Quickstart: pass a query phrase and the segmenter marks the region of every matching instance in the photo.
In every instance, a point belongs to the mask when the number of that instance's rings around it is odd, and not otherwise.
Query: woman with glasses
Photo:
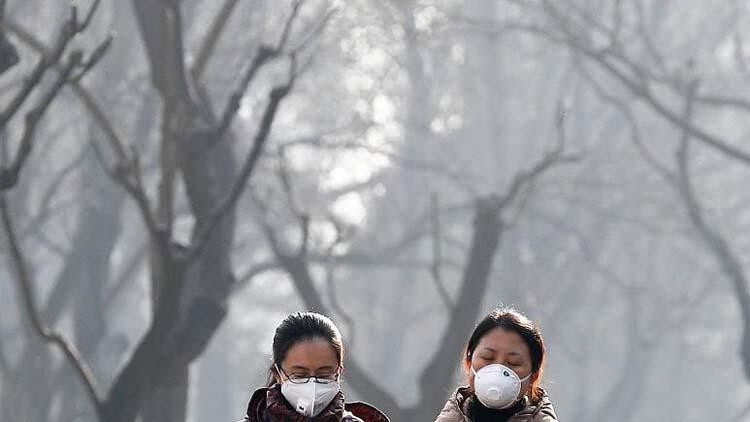
[[[320,314],[310,312],[290,314],[276,329],[272,345],[273,363],[270,368],[268,387],[257,390],[251,397],[244,422],[388,422],[388,418],[376,408],[363,403],[345,403],[339,380],[343,369],[344,348],[340,332],[330,319]]]
[[[493,310],[477,325],[470,337],[463,358],[463,365],[468,385],[457,389],[434,422],[557,422],[552,404],[546,393],[540,386],[546,353],[542,335],[536,324],[515,309],[506,309]]]

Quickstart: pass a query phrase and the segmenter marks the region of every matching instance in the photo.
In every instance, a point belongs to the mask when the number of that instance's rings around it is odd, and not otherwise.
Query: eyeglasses
[[[338,381],[339,377],[338,369],[334,372],[330,374],[316,375],[312,375],[292,373],[293,374],[289,375],[282,369],[280,365],[274,364],[278,372],[284,375],[291,383],[296,384],[305,384],[312,380],[316,383],[321,384],[329,384]]]

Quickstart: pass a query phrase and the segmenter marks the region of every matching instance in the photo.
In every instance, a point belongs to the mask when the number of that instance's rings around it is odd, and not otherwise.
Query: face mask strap
[[[280,379],[282,378],[282,374],[283,374],[279,367],[277,363],[274,363],[273,366],[276,371],[276,373]],[[283,383],[283,378],[282,381]]]

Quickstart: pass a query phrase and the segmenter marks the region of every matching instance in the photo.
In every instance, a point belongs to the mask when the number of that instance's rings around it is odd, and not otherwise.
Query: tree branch
[[[450,311],[455,307],[445,286],[443,280],[441,271],[442,263],[442,253],[441,242],[442,238],[441,233],[441,224],[439,212],[439,199],[436,193],[431,194],[430,209],[430,216],[432,228],[432,236],[431,236],[433,251],[433,261],[430,270],[431,275],[434,283],[446,309]]]
[[[41,339],[59,348],[63,353],[67,361],[75,370],[82,383],[97,414],[101,418],[101,401],[98,394],[95,378],[91,370],[84,361],[77,348],[60,334],[46,327],[41,319],[37,309],[32,286],[32,281],[27,269],[24,257],[17,239],[7,204],[7,194],[1,194],[0,199],[0,213],[10,249],[12,260],[16,274],[16,278],[22,297],[22,302],[34,330]]]
[[[103,170],[109,177],[113,181],[124,188],[127,192],[135,201],[145,225],[151,237],[159,244],[163,244],[164,240],[164,230],[155,219],[151,206],[142,181],[142,171],[139,157],[136,150],[132,149],[130,156],[126,161],[122,161],[116,164],[114,168],[110,168],[96,143],[93,140],[90,144],[94,151],[95,155]]]
[[[521,190],[530,184],[538,177],[547,170],[557,165],[576,161],[582,158],[578,155],[563,155],[563,149],[564,145],[561,141],[556,148],[547,153],[534,165],[530,169],[522,171],[516,174],[508,188],[502,196],[495,197],[490,201],[494,202],[494,207],[498,213],[507,207],[518,195]]]
[[[721,265],[725,273],[733,283],[736,295],[745,321],[750,321],[750,291],[745,273],[741,261],[732,251],[728,241],[709,225],[703,214],[702,208],[693,187],[690,174],[688,160],[690,148],[690,142],[689,135],[684,134],[676,153],[678,169],[679,192],[685,204],[689,216],[695,227]],[[750,377],[750,362],[745,362],[747,374]]]
[[[349,347],[353,347],[356,343],[356,333],[355,322],[349,313],[343,307],[338,299],[336,287],[336,276],[335,278],[336,266],[334,260],[336,247],[346,240],[346,235],[343,228],[335,221],[331,221],[336,230],[336,237],[326,249],[325,255],[326,289],[328,300],[332,309],[346,325],[347,329]],[[302,258],[309,259],[306,252]]]
[[[4,23],[0,23],[0,74],[2,74],[20,62],[20,58],[14,45],[11,43],[6,35]],[[3,22],[3,17],[0,17],[0,22]],[[0,0],[3,4],[6,0]],[[1,8],[0,12],[2,12]]]
[[[193,79],[197,81],[201,79],[203,73],[213,52],[224,29],[225,29],[234,9],[239,0],[225,0],[210,28],[206,37],[199,48],[197,56],[191,71]]]
[[[42,96],[35,107],[28,112],[26,116],[24,130],[20,140],[17,152],[10,166],[0,169],[0,191],[9,189],[17,184],[20,172],[32,148],[36,129],[43,116],[64,85],[72,81],[77,84],[90,69],[101,59],[111,43],[111,36],[97,47],[88,59],[84,60],[83,53],[77,49],[70,53],[55,82]],[[9,105],[0,114],[0,130],[4,130],[12,117],[16,114],[32,92],[40,83],[42,78],[49,68],[55,66],[60,62],[65,51],[72,38],[88,27],[100,2],[96,0],[82,23],[78,21],[76,8],[72,8],[71,17],[64,25],[55,47],[52,51],[50,56],[44,55],[32,73],[25,81],[23,88],[11,101]],[[81,68],[77,74],[72,74],[79,67]]]
[[[557,36],[542,28],[536,27],[525,28],[531,32],[539,34],[550,40],[561,44],[580,52],[597,64],[637,96],[644,100],[654,110],[672,124],[686,131],[691,136],[732,158],[750,165],[750,153],[734,146],[725,140],[704,131],[683,118],[673,111],[648,88],[649,78],[654,79],[647,70],[637,65],[635,61],[622,54],[615,54],[610,51],[600,51],[585,43],[570,29],[571,24],[561,13],[552,11],[554,7],[548,9],[552,18],[557,21],[562,32],[561,36]],[[718,104],[739,106],[737,100],[724,99],[720,101],[715,97],[703,97],[704,102],[711,104]],[[614,57],[620,62],[638,75],[637,80],[625,73],[606,57]],[[682,84],[671,83],[674,88]],[[695,95],[691,101],[701,98]]]
[[[591,85],[598,96],[604,101],[613,105],[626,119],[631,129],[631,141],[634,145],[636,149],[644,159],[664,179],[671,184],[675,183],[674,176],[669,169],[654,156],[645,144],[636,118],[630,107],[622,100],[606,92],[606,91],[585,68],[581,63],[577,68]]]
[[[90,91],[85,88],[79,81],[73,80],[69,82],[74,93],[82,102],[84,106],[88,109],[95,121],[103,131],[114,150],[119,160],[126,160],[126,149],[123,142],[110,121],[99,104]],[[6,28],[17,37],[37,52],[45,56],[49,56],[52,54],[44,45],[41,41],[28,31],[13,21],[5,21]],[[62,72],[62,68],[56,63],[55,68],[58,72]]]
[[[36,107],[27,113],[25,121],[24,131],[20,141],[18,149],[12,162],[8,167],[3,166],[0,170],[0,190],[8,190],[17,184],[20,172],[32,148],[35,131],[42,117],[52,102],[69,78],[76,66],[80,64],[82,57],[81,52],[74,52],[70,57],[62,72],[59,76],[54,84],[41,99]]]
[[[744,321],[743,337],[741,348],[741,354],[746,378],[750,376],[750,314],[750,289],[741,259],[734,253],[728,241],[706,221],[703,211],[692,184],[689,167],[691,132],[685,127],[675,155],[677,163],[677,188],[687,210],[689,218],[709,249],[716,259],[725,274],[730,280],[734,289]],[[693,113],[693,98],[697,85],[693,84],[685,95],[686,101],[683,120],[690,121]]]
[[[326,142],[323,136],[313,136],[311,137],[304,137],[284,142],[283,145],[286,149],[298,146],[307,146],[325,150],[335,151],[340,150],[361,150],[375,155],[379,155],[389,159],[394,165],[398,165],[409,171],[422,172],[443,177],[455,183],[468,193],[473,194],[477,194],[476,189],[467,180],[473,176],[468,173],[446,169],[446,165],[442,163],[427,161],[416,158],[402,156],[387,149],[360,142],[353,141],[335,142]],[[345,193],[346,188],[341,188],[342,192]],[[366,184],[371,182],[362,182]]]
[[[291,12],[285,23],[279,40],[275,46],[261,45],[253,59],[246,65],[239,83],[232,93],[220,117],[216,132],[215,141],[221,140],[228,129],[240,108],[241,101],[250,84],[254,79],[262,66],[269,61],[280,56],[288,44],[293,26],[298,16],[301,7],[306,0],[294,0]],[[298,54],[304,49],[311,40],[317,38],[330,17],[330,13],[325,16],[307,36],[296,46],[290,49],[288,55],[293,63],[293,73],[300,73],[306,68],[304,64],[298,67],[296,63]]]
[[[216,208],[203,227],[197,231],[186,256],[186,262],[190,263],[199,255],[214,229],[231,210],[239,199],[263,152],[275,117],[282,100],[289,94],[296,78],[293,68],[289,80],[285,85],[274,88],[269,95],[269,99],[251,150],[246,159],[240,173],[229,194]]]
[[[37,230],[45,224],[51,216],[51,212],[55,206],[53,202],[57,193],[59,193],[62,185],[73,175],[75,171],[79,169],[85,158],[83,148],[80,153],[72,160],[63,167],[55,176],[54,180],[49,184],[40,197],[39,206],[36,213],[29,220],[20,231],[21,237],[22,238],[32,231]]]
[[[230,98],[221,115],[216,131],[215,142],[219,142],[223,137],[240,108],[241,100],[245,93],[250,83],[254,78],[261,67],[270,60],[278,56],[280,52],[262,44],[255,56],[246,67],[241,80],[238,86],[230,96]]]
[[[61,61],[64,53],[74,36],[84,31],[90,23],[94,13],[98,7],[100,0],[96,0],[91,7],[84,22],[79,22],[77,16],[77,9],[73,6],[70,18],[64,23],[59,35],[50,55],[43,55],[36,67],[26,79],[23,87],[0,114],[0,130],[4,130],[10,120],[17,112],[34,89],[40,83],[43,76],[49,68]]]
[[[285,23],[279,40],[276,46],[275,50],[280,51],[286,46],[294,23],[301,7],[306,0],[293,0],[292,6],[292,10],[288,18]]]

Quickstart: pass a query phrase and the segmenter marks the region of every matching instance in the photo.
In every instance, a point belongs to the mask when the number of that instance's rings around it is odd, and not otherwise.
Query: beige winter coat
[[[469,416],[473,397],[468,387],[460,387],[451,397],[435,420],[435,422],[472,422]],[[508,422],[558,422],[551,402],[546,393],[542,390],[542,397],[538,402],[534,403],[526,398],[527,403],[525,408],[510,418]]]

